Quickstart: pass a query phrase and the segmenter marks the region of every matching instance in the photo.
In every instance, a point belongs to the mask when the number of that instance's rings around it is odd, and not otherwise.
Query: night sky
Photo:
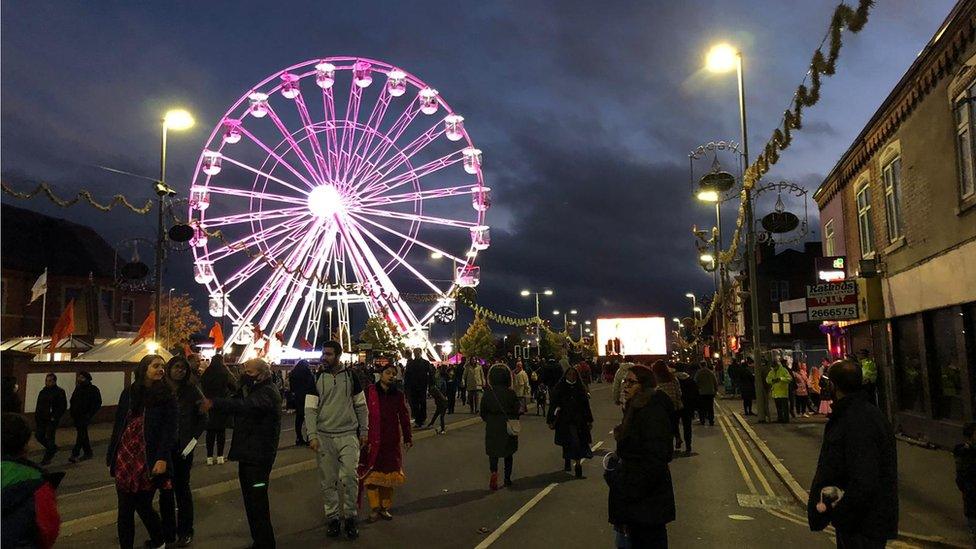
[[[576,307],[587,317],[657,313],[673,316],[686,310],[685,291],[711,292],[712,278],[697,266],[690,225],[711,225],[713,211],[692,199],[688,179],[688,151],[710,140],[739,138],[735,76],[707,74],[701,67],[708,46],[724,39],[744,50],[751,145],[758,152],[777,123],[825,30],[837,1],[605,2],[564,0],[504,2],[3,2],[2,15],[2,169],[4,181],[22,189],[45,180],[65,194],[86,187],[104,198],[119,191],[141,202],[150,195],[148,183],[93,168],[100,164],[154,177],[158,172],[158,117],[170,106],[184,106],[196,115],[196,128],[170,137],[168,182],[184,194],[204,140],[227,108],[256,82],[287,66],[310,59],[336,55],[365,56],[399,65],[435,86],[464,118],[468,131],[485,156],[485,181],[493,190],[492,247],[478,257],[483,272],[478,300],[503,314],[528,316],[535,304],[517,294],[523,288],[554,288],[543,309]],[[821,103],[805,111],[805,126],[766,179],[795,181],[813,191],[951,10],[951,0],[879,0],[861,34],[845,35],[836,77],[825,78]],[[132,234],[152,238],[156,220],[123,212],[103,214],[82,206],[62,211],[39,198],[26,202],[3,196],[4,201],[95,226],[112,243]],[[171,256],[166,283],[202,296],[190,275],[191,256],[178,254]],[[736,206],[730,203],[723,214],[733,220]]]

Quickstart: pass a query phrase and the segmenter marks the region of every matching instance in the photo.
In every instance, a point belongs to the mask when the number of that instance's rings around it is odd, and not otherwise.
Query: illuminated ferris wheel
[[[349,304],[362,303],[370,315],[384,314],[409,343],[433,351],[424,330],[449,303],[456,288],[478,285],[477,253],[490,245],[490,233],[484,217],[490,205],[490,189],[483,184],[482,155],[468,136],[463,117],[454,112],[437,90],[404,70],[379,61],[353,57],[332,57],[301,63],[275,73],[253,87],[230,108],[212,132],[195,168],[189,202],[195,280],[207,287],[212,305],[228,315],[234,327],[224,346],[243,342],[253,349],[274,338],[286,347],[311,349],[326,335],[323,319],[336,311],[336,334],[349,350]],[[406,299],[406,294],[422,294],[426,299]]]

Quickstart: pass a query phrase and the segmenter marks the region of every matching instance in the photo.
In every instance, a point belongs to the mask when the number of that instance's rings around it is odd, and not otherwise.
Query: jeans
[[[88,428],[89,426],[87,422],[82,422],[75,422],[76,440],[71,455],[73,457],[77,457],[83,455],[86,457],[91,457],[93,453],[89,437]]]
[[[453,414],[455,409],[455,403],[457,399],[457,394],[458,390],[456,382],[447,382],[447,391],[446,395],[447,399],[447,414]]]
[[[207,457],[214,457],[214,448],[215,442],[217,451],[216,456],[223,456],[226,438],[226,429],[218,429],[212,430],[208,429],[206,433],[206,437]]]
[[[480,400],[481,390],[469,390],[468,395],[469,399],[468,399],[470,410],[472,414],[478,413],[480,408],[479,407]]]
[[[447,411],[447,407],[446,404],[442,406],[438,404],[434,414],[431,418],[428,427],[433,426],[435,422],[439,417],[440,421],[440,429],[445,431],[445,415]]]
[[[160,517],[153,507],[154,490],[144,492],[128,493],[117,490],[118,506],[117,531],[120,547],[124,549],[133,549],[135,530],[134,516],[137,512],[144,525],[154,546],[159,546],[163,544],[162,529]]]
[[[709,425],[714,425],[714,395],[699,395],[699,420],[700,424],[704,425],[707,419]]]
[[[254,464],[240,462],[239,467],[239,478],[246,514],[254,548],[271,549],[275,547],[275,538],[270,516],[270,508],[268,494],[270,473],[272,464]]]
[[[178,451],[172,457],[173,468],[172,475],[173,490],[160,490],[160,510],[164,540],[169,544],[180,538],[194,535],[193,525],[194,517],[193,501],[190,484],[190,476],[193,460],[192,452],[184,458]]]
[[[679,428],[681,418],[682,414],[682,409],[677,411],[671,412],[670,418],[671,427],[673,434],[676,448],[680,447],[682,441],[681,434]]]
[[[426,390],[422,391],[418,391],[414,390],[409,393],[409,401],[411,414],[414,424],[418,427],[423,426],[426,420],[427,412],[427,407]]]
[[[510,481],[513,467],[513,456],[508,456],[503,458],[504,462],[504,479]],[[491,473],[498,473],[498,465],[499,457],[489,456],[489,469]]]
[[[695,409],[690,407],[687,407],[678,412],[684,437],[684,441],[685,449],[689,452],[691,451],[692,441],[692,424],[694,419]]]
[[[789,400],[787,396],[782,398],[774,398],[777,415],[777,422],[782,423],[788,423],[790,418],[789,407]]]
[[[54,456],[57,451],[56,439],[57,421],[49,420],[50,421],[38,420],[36,423],[36,431],[35,435],[37,440],[45,449],[44,458],[48,459]]]
[[[668,549],[668,538],[666,524],[654,525],[643,525],[630,526],[628,536],[631,547],[645,549]]]
[[[743,412],[745,415],[749,415],[753,414],[752,409],[753,399],[745,397],[743,397]]]
[[[302,404],[296,408],[295,415],[295,429],[296,443],[304,443],[306,440],[302,430],[305,420],[305,411],[304,404]]]

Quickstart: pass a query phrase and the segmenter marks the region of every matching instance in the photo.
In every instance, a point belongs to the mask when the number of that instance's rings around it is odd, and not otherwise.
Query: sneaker
[[[341,525],[340,520],[336,518],[330,521],[327,529],[326,536],[332,538],[338,538],[341,534]]]
[[[216,462],[219,466],[219,464],[223,464],[225,463],[225,459],[224,456],[219,456],[216,458]]]
[[[441,434],[446,434],[446,429],[441,429],[436,433]]]
[[[355,518],[347,518],[345,521],[345,532],[346,538],[350,540],[354,540],[359,537],[359,533]]]
[[[184,536],[179,538],[176,543],[176,547],[183,548],[191,546],[193,541],[193,535]]]
[[[393,517],[389,510],[385,509],[380,509],[378,512],[379,517],[383,519],[388,521],[393,520]]]
[[[213,465],[214,465],[214,458],[212,457],[207,457],[206,462],[208,466]]]
[[[505,487],[512,487],[513,485],[513,483],[511,479],[510,478],[506,478],[503,483]]]

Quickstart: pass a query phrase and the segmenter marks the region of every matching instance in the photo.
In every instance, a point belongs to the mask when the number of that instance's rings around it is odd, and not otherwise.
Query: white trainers
[[[223,464],[225,463],[225,459],[224,456],[218,456],[216,459],[216,463],[219,464]]]
[[[206,462],[208,466],[214,464],[214,458],[212,457],[207,457]]]

